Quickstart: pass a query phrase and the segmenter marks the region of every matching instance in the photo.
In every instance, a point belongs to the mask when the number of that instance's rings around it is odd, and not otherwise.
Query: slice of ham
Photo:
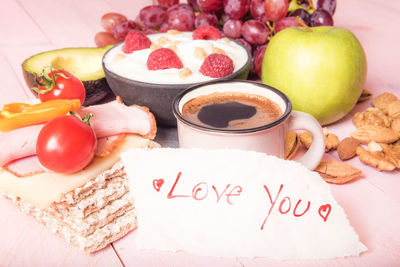
[[[40,163],[37,156],[33,155],[34,156],[31,156],[16,160],[6,164],[6,165],[2,167],[16,176],[21,178],[29,176],[40,173],[45,172],[45,170]]]
[[[104,137],[124,133],[137,133],[144,136],[145,138],[154,139],[156,132],[156,124],[154,116],[147,108],[134,105],[130,106],[127,106],[116,100],[109,103],[82,108],[79,113],[83,116],[86,113],[91,113],[94,115],[90,121],[92,127],[98,137]]]
[[[90,121],[93,128],[98,138],[127,133],[140,134],[146,138],[153,139],[156,133],[156,124],[155,119],[151,112],[146,108],[133,105],[129,107],[115,100],[105,104],[82,108],[80,114],[90,113],[94,114]],[[44,124],[21,128],[0,134],[0,166],[3,166],[9,162],[36,154],[36,141],[39,133]]]
[[[97,143],[96,153],[95,156],[100,157],[106,157],[112,153],[120,144],[124,142],[126,134],[117,134],[119,135],[107,136],[109,137],[98,138]]]
[[[38,135],[43,125],[33,125],[35,126],[30,126],[3,133],[0,136],[0,166],[3,166],[7,163],[13,161],[17,159],[28,157],[36,154],[36,143]]]

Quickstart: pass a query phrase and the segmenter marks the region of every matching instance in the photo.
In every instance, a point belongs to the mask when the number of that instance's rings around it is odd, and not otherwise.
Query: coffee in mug
[[[298,161],[312,170],[318,165],[325,151],[324,135],[318,121],[310,115],[302,112],[292,111],[292,106],[288,97],[282,92],[270,86],[257,82],[233,80],[224,80],[203,83],[189,88],[178,94],[173,101],[173,112],[177,120],[179,147],[184,148],[223,149],[229,148],[251,150],[283,158],[284,154],[285,137],[288,132],[295,130],[308,130],[313,136],[313,141],[311,146],[308,150]]]
[[[183,117],[196,124],[219,129],[246,129],[258,127],[272,122],[278,119],[283,114],[279,106],[268,98],[260,95],[237,92],[216,92],[208,95],[203,95],[196,98],[192,99],[183,105],[182,112]]]

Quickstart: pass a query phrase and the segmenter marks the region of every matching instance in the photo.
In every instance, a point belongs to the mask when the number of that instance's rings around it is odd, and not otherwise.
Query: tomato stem
[[[90,126],[90,120],[92,116],[93,118],[93,113],[85,113],[85,116],[82,118],[77,112],[73,111],[69,111],[67,115],[71,115],[76,117],[82,122]]]
[[[46,89],[41,90],[36,87],[32,87],[32,91],[33,90],[39,94],[45,94],[51,91],[56,85],[56,80],[58,76],[60,76],[66,79],[68,79],[71,77],[67,77],[64,73],[54,73],[54,69],[50,66],[44,67],[39,75],[39,77],[35,72],[35,80],[38,85],[42,87],[45,87]],[[50,70],[51,76],[50,78],[45,69],[49,68]]]

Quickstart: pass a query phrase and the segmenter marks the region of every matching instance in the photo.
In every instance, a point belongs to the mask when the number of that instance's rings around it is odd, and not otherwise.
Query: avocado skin
[[[86,91],[86,96],[85,100],[83,104],[84,106],[88,106],[99,103],[112,93],[112,92],[105,78],[106,77],[95,80],[82,81]],[[22,67],[23,75],[25,81],[27,85],[37,97],[37,93],[30,88],[38,86],[35,80],[35,74],[27,71]]]

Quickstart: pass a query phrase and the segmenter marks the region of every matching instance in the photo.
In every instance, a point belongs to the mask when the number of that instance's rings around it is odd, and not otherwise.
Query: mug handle
[[[318,166],[325,152],[325,138],[323,133],[322,128],[318,121],[312,116],[306,113],[293,110],[288,120],[288,132],[295,130],[307,130],[312,134],[313,138],[312,143],[310,147],[306,153],[300,158],[296,160],[308,168],[308,169],[313,170]]]

